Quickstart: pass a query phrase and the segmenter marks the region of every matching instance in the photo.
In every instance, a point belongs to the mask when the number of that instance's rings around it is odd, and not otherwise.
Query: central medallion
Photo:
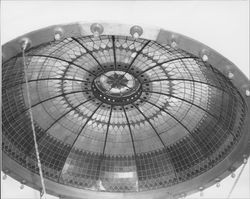
[[[115,88],[121,91],[124,86],[128,88],[131,88],[127,86],[128,82],[128,79],[124,76],[128,74],[120,74],[119,75],[120,71],[118,72],[114,72],[111,76],[104,76],[104,78],[106,77],[107,83],[110,85],[111,89]],[[108,81],[107,79],[108,77]]]
[[[140,96],[141,90],[141,85],[138,79],[128,72],[116,70],[112,70],[104,73],[97,77],[94,81],[92,85],[92,87],[94,95],[104,102],[109,104],[113,104],[122,105],[128,104],[134,101]]]

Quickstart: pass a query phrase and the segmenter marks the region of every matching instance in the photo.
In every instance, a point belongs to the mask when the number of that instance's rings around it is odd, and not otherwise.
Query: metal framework
[[[3,168],[12,170],[12,176],[18,179],[24,178],[31,187],[40,188],[39,182],[34,182],[28,177],[28,173],[37,178],[38,170],[31,132],[26,95],[28,91],[31,95],[31,104],[45,181],[48,186],[48,192],[56,195],[61,194],[73,198],[80,198],[80,193],[89,198],[133,198],[176,197],[197,190],[199,185],[210,186],[215,178],[223,178],[230,173],[230,169],[240,166],[239,158],[249,154],[249,128],[247,122],[249,115],[248,81],[234,65],[213,50],[184,36],[162,30],[143,29],[143,35],[138,39],[126,33],[127,26],[121,27],[120,32],[103,23],[103,34],[85,35],[81,33],[91,31],[90,24],[74,24],[67,26],[61,26],[60,39],[51,40],[49,36],[42,40],[37,36],[52,34],[55,26],[40,32],[28,34],[32,45],[26,52],[27,73],[29,90],[25,89],[22,58],[17,46],[17,39],[3,46],[4,60],[2,67],[3,73]],[[229,80],[227,74],[234,69],[234,79]],[[204,54],[210,58],[207,62],[202,59]],[[178,46],[172,47],[173,38],[179,38],[174,41]],[[228,70],[221,68],[223,62]],[[16,168],[21,174],[15,173]]]

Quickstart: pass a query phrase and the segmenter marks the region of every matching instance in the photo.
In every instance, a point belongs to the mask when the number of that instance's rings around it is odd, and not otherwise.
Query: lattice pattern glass
[[[31,49],[26,53],[26,59],[28,66],[28,78],[38,143],[45,177],[60,183],[84,189],[113,192],[132,192],[167,187],[193,178],[211,168],[226,157],[241,136],[241,124],[245,116],[245,103],[236,88],[217,70],[197,57],[180,49],[174,49],[167,45],[161,45],[153,41],[122,36],[103,35],[98,37],[67,38],[61,41],[50,42]],[[3,63],[3,149],[8,155],[33,172],[38,172],[30,121],[27,111],[27,91],[24,85],[24,75],[21,54]]]

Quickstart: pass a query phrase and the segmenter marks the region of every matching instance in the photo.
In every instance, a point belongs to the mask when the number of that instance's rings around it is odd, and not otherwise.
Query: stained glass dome
[[[41,32],[31,33],[30,38],[32,46],[26,51],[27,74],[38,147],[45,179],[54,186],[62,186],[50,191],[58,195],[64,187],[82,190],[89,194],[99,192],[115,193],[114,197],[120,197],[122,193],[128,193],[127,197],[132,197],[139,193],[147,193],[151,190],[154,195],[156,190],[164,190],[166,196],[173,197],[181,194],[183,190],[192,191],[202,183],[206,186],[213,184],[212,180],[219,176],[224,177],[230,173],[230,169],[238,168],[237,158],[249,154],[249,134],[246,122],[249,117],[249,99],[247,99],[247,81],[234,65],[230,68],[221,61],[231,63],[210,49],[203,50],[204,46],[181,35],[172,41],[168,40],[169,33],[159,33],[157,40],[147,35],[136,38],[128,34],[105,32],[104,24],[104,33],[99,35],[76,33],[66,26],[59,39],[51,39],[48,35],[54,27]],[[27,90],[24,84],[24,70],[22,54],[12,45],[18,45],[17,40],[3,46],[9,57],[4,60],[2,67],[3,80],[2,93],[3,139],[4,167],[9,168],[10,161],[14,161],[18,168],[33,176],[38,175],[38,169],[27,101]],[[25,173],[21,172],[13,175],[23,179],[39,190],[39,182],[34,183]],[[228,71],[236,76],[233,80],[228,77]],[[242,76],[243,82],[237,80],[237,75]],[[45,35],[46,39],[40,39],[40,35]],[[214,59],[218,62],[215,64],[209,59]],[[216,172],[205,179],[212,171]],[[183,42],[187,49],[181,46]],[[191,41],[193,45],[186,45]]]

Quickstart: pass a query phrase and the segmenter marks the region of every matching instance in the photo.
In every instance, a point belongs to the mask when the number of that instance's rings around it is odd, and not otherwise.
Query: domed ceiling
[[[104,34],[99,36],[87,35],[65,37],[61,39],[42,43],[32,47],[26,52],[27,73],[31,98],[31,102],[37,140],[44,177],[49,180],[67,186],[85,190],[107,192],[140,192],[172,187],[200,176],[220,164],[234,149],[245,135],[242,129],[246,122],[248,111],[247,104],[242,94],[229,78],[219,70],[201,57],[190,52],[166,43],[162,43],[144,38],[135,38],[131,36]],[[10,158],[33,173],[38,173],[38,169],[30,119],[28,112],[27,90],[25,86],[23,59],[21,54],[17,54],[4,62],[2,66],[3,82],[2,90],[3,94],[3,151]]]

